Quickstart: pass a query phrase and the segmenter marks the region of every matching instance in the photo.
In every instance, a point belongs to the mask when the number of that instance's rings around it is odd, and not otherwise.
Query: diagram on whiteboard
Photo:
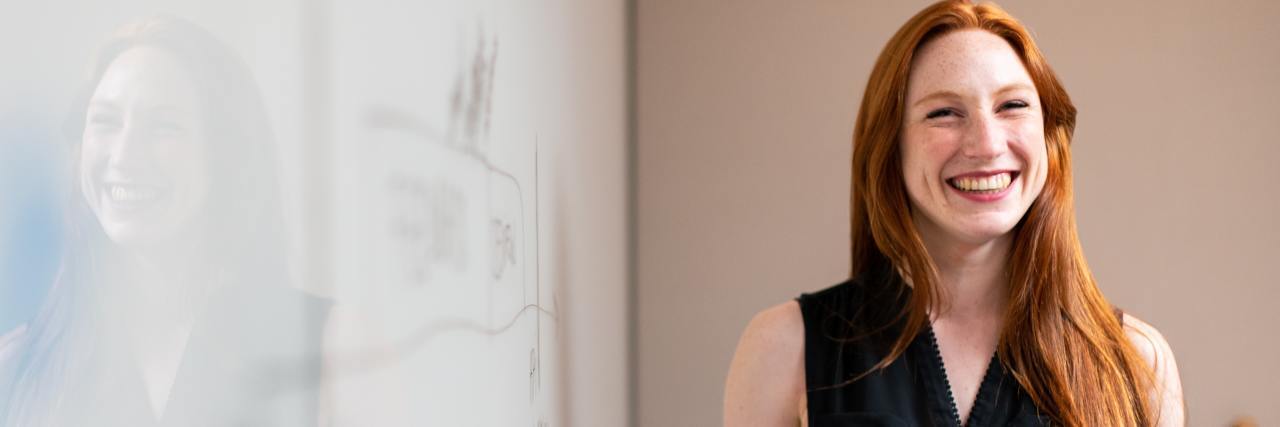
[[[512,119],[519,107],[505,102],[502,82],[528,65],[515,59],[508,64],[502,41],[508,29],[487,19],[485,13],[455,5],[396,5],[396,11],[338,0],[335,5],[330,57],[343,59],[332,64],[333,161],[345,164],[334,172],[330,236],[335,312],[326,337],[326,422],[331,425],[399,425],[558,426],[557,335],[561,296],[554,282],[542,278],[540,253],[539,145],[544,143],[535,124]]]

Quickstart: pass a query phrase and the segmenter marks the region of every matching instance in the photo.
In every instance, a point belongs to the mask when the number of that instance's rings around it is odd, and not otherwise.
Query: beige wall
[[[873,59],[892,32],[925,2],[637,0],[637,274],[638,414],[640,426],[703,426],[719,424],[723,381],[739,332],[757,310],[840,281],[847,275],[848,165],[853,118]],[[1003,5],[1030,27],[1080,109],[1074,152],[1080,233],[1090,261],[1103,289],[1115,303],[1161,328],[1178,356],[1193,425],[1222,425],[1235,416],[1249,413],[1264,425],[1280,424],[1280,401],[1272,391],[1280,379],[1280,315],[1273,309],[1280,287],[1271,270],[1280,251],[1280,169],[1271,165],[1279,159],[1280,77],[1280,5],[1272,1],[1236,2],[1225,5],[1179,0],[1162,3],[1162,8],[1098,1],[1064,2],[1002,1]]]

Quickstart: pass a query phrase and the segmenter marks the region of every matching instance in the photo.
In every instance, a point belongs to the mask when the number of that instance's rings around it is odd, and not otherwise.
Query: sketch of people
[[[73,189],[67,216],[68,239],[60,270],[44,305],[30,322],[0,338],[0,422],[4,425],[316,425],[319,337],[329,304],[291,287],[286,261],[284,228],[278,201],[274,142],[263,103],[247,68],[231,50],[204,29],[176,17],[149,17],[121,28],[98,52],[84,97],[71,118]]]

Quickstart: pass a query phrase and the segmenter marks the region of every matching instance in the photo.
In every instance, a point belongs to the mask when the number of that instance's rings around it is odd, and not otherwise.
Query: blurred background
[[[71,106],[85,89],[93,54],[115,27],[160,13],[192,21],[230,47],[251,72],[272,128],[290,286],[329,306],[327,314],[307,321],[323,325],[324,374],[300,386],[319,398],[323,425],[707,426],[720,424],[724,380],[739,334],[756,311],[844,281],[848,273],[849,162],[854,119],[873,60],[895,30],[928,2],[817,1],[800,4],[755,0],[347,1],[56,0],[24,5],[0,17],[0,176],[15,184],[0,192],[0,334],[31,323],[57,280],[62,254],[85,243],[70,237],[66,218],[78,198],[72,178],[78,161],[65,123],[84,119]],[[1280,381],[1279,315],[1280,284],[1269,269],[1280,251],[1279,139],[1274,132],[1280,97],[1280,4],[1265,1],[1122,3],[1089,0],[1051,3],[1007,0],[998,3],[1028,26],[1080,110],[1073,148],[1077,215],[1086,255],[1104,292],[1117,305],[1161,329],[1177,355],[1192,425],[1222,426],[1240,417],[1280,426],[1280,399],[1267,387]],[[214,165],[234,174],[236,164]]]

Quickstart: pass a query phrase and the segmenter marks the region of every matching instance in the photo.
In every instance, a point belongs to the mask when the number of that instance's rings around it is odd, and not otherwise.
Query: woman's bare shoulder
[[[740,426],[795,426],[799,421],[805,390],[804,365],[804,326],[799,304],[795,301],[789,301],[758,312],[748,324],[739,341],[726,383],[724,409],[725,425]]]
[[[780,353],[802,353],[804,342],[804,324],[799,304],[795,299],[768,308],[757,313],[748,324],[742,336],[742,343],[750,344],[776,356]]]
[[[1123,314],[1123,324],[1126,335],[1139,353],[1156,371],[1157,376],[1165,374],[1177,374],[1176,363],[1172,349],[1161,332],[1153,326],[1128,312]]]
[[[1123,316],[1123,325],[1127,337],[1154,372],[1156,391],[1159,395],[1152,397],[1160,402],[1159,426],[1181,426],[1185,424],[1185,405],[1180,377],[1175,357],[1171,347],[1161,332],[1150,324],[1126,312]]]

